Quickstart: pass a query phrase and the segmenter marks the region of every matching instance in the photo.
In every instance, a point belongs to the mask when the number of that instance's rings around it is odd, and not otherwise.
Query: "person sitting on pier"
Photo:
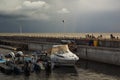
[[[96,38],[98,39],[102,39],[102,35],[101,35]]]
[[[96,38],[93,34],[91,35],[87,34],[86,37],[86,38],[91,39],[95,39]]]
[[[114,34],[110,34],[110,39],[115,39],[115,36],[112,35]]]
[[[118,35],[117,37],[117,41],[119,39]]]

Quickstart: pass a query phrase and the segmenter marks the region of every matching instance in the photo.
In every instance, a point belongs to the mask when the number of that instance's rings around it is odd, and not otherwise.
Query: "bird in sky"
[[[64,23],[64,20],[61,21]]]

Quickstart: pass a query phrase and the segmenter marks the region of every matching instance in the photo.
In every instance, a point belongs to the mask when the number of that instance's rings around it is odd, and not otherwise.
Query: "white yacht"
[[[70,51],[68,47],[68,45],[53,45],[53,48],[51,50],[51,56],[50,54],[51,62],[55,65],[62,65],[69,66],[73,66],[78,59],[79,61],[79,57],[75,54]]]

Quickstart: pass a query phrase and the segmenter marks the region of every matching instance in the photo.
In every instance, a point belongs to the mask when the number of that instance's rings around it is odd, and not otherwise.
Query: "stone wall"
[[[112,48],[98,47],[83,46],[78,46],[77,55],[81,58],[90,60],[102,62],[107,63],[118,65],[120,65],[120,49],[118,48]]]

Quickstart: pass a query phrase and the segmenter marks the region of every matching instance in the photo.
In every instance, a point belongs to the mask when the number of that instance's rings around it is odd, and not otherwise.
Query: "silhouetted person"
[[[46,74],[46,75],[48,78],[51,72],[51,62],[47,61],[46,64],[45,68]]]
[[[30,69],[29,62],[25,62],[24,68],[24,72],[25,76],[29,76],[30,74]]]
[[[117,37],[117,41],[119,38],[120,37]]]
[[[110,37],[112,39],[116,38],[111,34]]]
[[[40,73],[41,69],[39,65],[37,63],[40,61],[36,61],[38,62],[34,64],[34,70],[36,73]]]

